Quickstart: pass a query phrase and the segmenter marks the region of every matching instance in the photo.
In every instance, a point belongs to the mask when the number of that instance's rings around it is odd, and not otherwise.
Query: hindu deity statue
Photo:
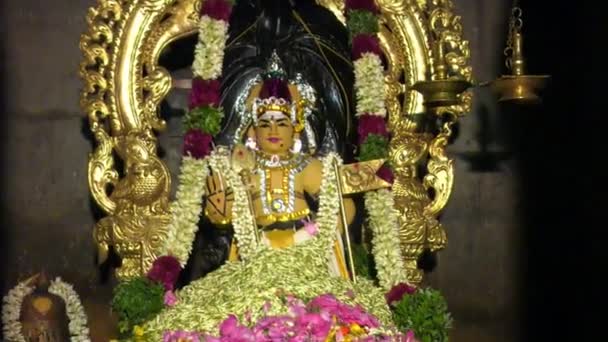
[[[263,81],[253,87],[248,98],[248,110],[251,122],[245,130],[246,138],[244,147],[238,144],[232,154],[232,161],[242,168],[241,175],[244,179],[248,197],[254,214],[257,227],[256,238],[260,242],[273,248],[284,248],[309,240],[317,233],[316,214],[322,180],[322,164],[320,160],[310,155],[308,151],[304,151],[300,135],[304,133],[306,112],[310,112],[311,99],[303,98],[299,92],[296,84],[289,84],[287,76],[281,66],[279,58],[275,52],[269,63],[269,68],[262,76]],[[206,182],[207,195],[204,206],[204,213],[214,225],[228,225],[233,219],[232,209],[234,200],[234,192],[222,180],[222,175],[216,172],[209,176]],[[343,227],[339,219],[332,260],[329,266],[333,274],[349,278],[342,239]],[[346,217],[344,222],[351,223],[356,212],[352,198],[344,198],[343,203]],[[233,238],[230,249],[229,260],[239,260],[238,246]]]
[[[340,190],[342,159],[335,151],[313,156],[302,141],[306,131],[305,119],[314,104],[314,92],[300,91],[307,88],[300,77],[288,77],[277,54],[273,52],[266,68],[246,92],[242,117],[233,146],[216,145],[210,155],[197,161],[185,156],[183,165],[193,165],[199,175],[195,178],[205,183],[192,182],[192,192],[203,190],[201,210],[203,216],[217,229],[233,230],[227,260],[220,267],[189,283],[177,291],[176,304],[162,312],[145,325],[145,330],[153,339],[171,330],[216,332],[221,321],[233,314],[241,320],[256,319],[270,313],[283,314],[286,308],[278,292],[299,298],[311,298],[318,295],[331,294],[355,305],[360,305],[386,323],[391,321],[383,290],[367,278],[353,282],[349,260],[348,227],[355,216],[355,202]],[[184,261],[189,253],[195,253],[191,245],[195,235],[187,229],[198,216],[185,214],[175,217],[168,230],[175,233],[169,236],[166,253]],[[185,185],[177,194],[177,206],[186,206],[186,197],[196,202],[198,195],[184,194]],[[182,176],[190,173],[182,166]]]

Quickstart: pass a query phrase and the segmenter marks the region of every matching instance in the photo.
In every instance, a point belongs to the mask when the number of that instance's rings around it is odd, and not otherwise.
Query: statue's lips
[[[269,141],[271,143],[279,143],[281,140],[281,138],[275,137],[270,137],[266,139],[268,140],[266,141]]]

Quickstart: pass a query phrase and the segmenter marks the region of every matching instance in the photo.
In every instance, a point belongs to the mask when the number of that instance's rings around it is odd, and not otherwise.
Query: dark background
[[[590,340],[600,330],[606,301],[603,292],[605,281],[599,278],[606,266],[606,247],[603,168],[605,129],[605,54],[601,49],[607,33],[601,9],[578,2],[523,1],[525,52],[530,73],[552,75],[541,107],[499,105],[487,88],[475,89],[474,111],[460,121],[456,139],[448,150],[455,160],[456,178],[454,192],[441,218],[449,237],[448,248],[439,255],[437,268],[427,278],[429,284],[443,291],[456,321],[452,341],[489,341]],[[42,269],[73,284],[83,299],[96,340],[105,341],[112,326],[108,305],[112,284],[104,281],[94,263],[94,249],[91,232],[95,219],[88,192],[86,177],[87,157],[92,148],[78,103],[80,85],[78,40],[85,27],[84,16],[94,1],[68,0],[45,2],[27,0],[0,2],[0,97],[2,141],[2,209],[0,293],[4,294],[17,282]],[[491,80],[504,72],[502,50],[504,46],[510,2],[495,0],[455,0],[457,11],[463,18],[465,37],[470,41],[474,76],[479,81]],[[161,136],[167,162],[175,171],[179,156],[179,139],[171,135],[179,122],[169,122],[170,131]],[[174,91],[171,96],[178,102],[184,95]]]
[[[511,135],[518,139],[518,158],[521,170],[521,183],[525,189],[523,211],[524,255],[522,267],[526,280],[521,283],[525,328],[532,340],[592,340],[598,340],[605,305],[606,235],[605,200],[605,119],[606,92],[605,51],[599,50],[608,28],[599,8],[580,2],[525,1],[523,5],[528,18],[525,22],[528,42],[529,65],[531,70],[553,74],[552,85],[547,93],[544,108],[512,116],[513,121],[523,122],[527,129]]]

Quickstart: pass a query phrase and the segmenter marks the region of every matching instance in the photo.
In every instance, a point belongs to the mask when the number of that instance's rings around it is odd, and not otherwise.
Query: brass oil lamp
[[[428,108],[435,108],[456,105],[461,103],[459,95],[473,85],[466,80],[458,78],[449,78],[448,75],[443,43],[442,39],[438,39],[433,45],[433,73],[430,81],[419,81],[413,85],[413,89],[422,94],[424,99],[424,105]]]
[[[517,1],[515,1],[511,12],[511,16],[509,24],[509,32],[507,40],[507,45],[504,51],[506,58],[505,65],[511,71],[511,75],[504,75],[493,81],[481,85],[484,86],[489,85],[491,88],[499,97],[498,102],[508,102],[518,104],[536,104],[542,102],[538,94],[545,86],[549,76],[547,75],[526,75],[525,62],[522,50],[523,46],[522,27],[523,25],[521,8],[517,6]]]

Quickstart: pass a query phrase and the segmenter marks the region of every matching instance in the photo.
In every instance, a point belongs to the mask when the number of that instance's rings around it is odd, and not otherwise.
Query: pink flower
[[[406,334],[405,338],[405,342],[419,342],[415,337],[414,332],[411,330],[409,330]]]
[[[366,312],[359,306],[355,307],[342,303],[338,311],[335,315],[339,319],[341,323],[349,325],[355,323],[361,326],[371,328],[376,328],[380,326],[379,322],[376,317]]]
[[[368,135],[373,134],[383,136],[389,138],[389,133],[387,129],[386,122],[384,118],[376,115],[366,113],[359,116],[358,119],[358,143],[359,145],[363,144]]]
[[[289,307],[290,311],[294,316],[298,316],[302,315],[306,313],[306,307],[304,303],[301,300],[290,295],[288,295],[287,298],[287,304]]]
[[[309,234],[313,236],[317,234],[319,230],[317,229],[319,228],[317,223],[315,221],[311,220],[303,220],[304,225],[303,227]]]
[[[326,337],[331,329],[332,323],[330,316],[319,313],[307,313],[296,318],[295,326],[296,330],[303,330],[309,333],[312,338],[311,341],[323,341]]]
[[[204,80],[200,78],[194,78],[192,81],[192,87],[189,98],[189,108],[191,109],[207,105],[207,106],[218,107],[220,103],[220,88],[221,86],[219,80]]]
[[[240,342],[254,342],[256,339],[253,331],[245,326],[239,324],[237,319],[235,315],[230,315],[227,319],[222,322],[220,326],[220,331],[221,341]]]
[[[231,334],[236,328],[238,324],[238,320],[236,316],[234,315],[230,315],[221,323],[220,328],[220,335],[225,336],[227,336]]]
[[[163,334],[163,342],[182,342],[186,341],[191,342],[200,342],[200,336],[199,334],[195,332],[177,331],[168,331]]]
[[[183,155],[190,155],[197,159],[201,159],[210,154],[212,147],[212,136],[206,133],[204,133],[199,129],[190,129],[186,134],[184,138]]]
[[[308,304],[308,310],[312,310],[316,309],[325,310],[332,312],[338,308],[340,304],[333,294],[325,294],[316,297],[311,300]]]
[[[177,302],[177,298],[173,292],[174,291],[166,291],[164,297],[164,304],[171,307],[175,305]]]
[[[175,283],[177,280],[182,269],[180,264],[178,260],[172,256],[161,256],[154,261],[152,267],[147,274],[148,279],[164,284],[165,290],[169,291],[173,290]]]
[[[345,294],[346,296],[352,299],[356,298],[355,297],[355,294],[353,290],[351,289],[350,289],[345,292]]]
[[[212,18],[219,20],[228,21],[230,17],[232,9],[232,5],[226,0],[205,0],[201,9],[200,15],[206,15]]]
[[[399,283],[391,288],[385,295],[386,300],[389,305],[393,305],[397,303],[402,299],[405,294],[412,294],[416,292],[416,288],[405,283]]]
[[[377,171],[376,175],[387,182],[392,184],[394,181],[394,175],[391,169],[385,165],[384,165]]]
[[[351,52],[353,61],[361,58],[364,53],[372,53],[380,57],[383,55],[378,38],[376,36],[367,34],[359,34],[352,38],[352,48]]]
[[[345,9],[348,10],[359,10],[368,11],[376,14],[379,13],[378,7],[376,5],[374,1],[375,0],[346,0],[345,5]]]

